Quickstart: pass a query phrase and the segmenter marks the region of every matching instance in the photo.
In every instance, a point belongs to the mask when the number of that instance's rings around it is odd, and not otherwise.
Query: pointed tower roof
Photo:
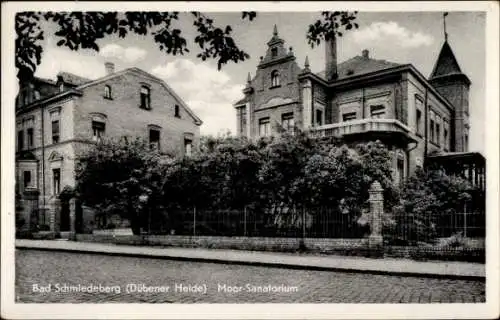
[[[456,75],[460,75],[466,79],[466,82],[471,82],[467,77],[462,71],[452,50],[446,38],[442,47],[431,74],[429,80],[446,76]]]
[[[273,30],[273,35],[272,37],[267,44],[269,45],[267,46],[271,46],[278,43],[283,44],[284,42],[284,40],[280,38],[279,38],[277,26],[275,23]]]
[[[462,73],[461,69],[450,46],[446,40],[442,47],[439,55],[432,72],[430,78],[451,74],[458,74]]]

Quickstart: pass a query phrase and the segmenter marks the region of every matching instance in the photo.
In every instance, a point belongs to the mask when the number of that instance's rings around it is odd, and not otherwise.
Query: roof
[[[400,65],[400,64],[383,60],[378,60],[365,57],[361,56],[356,56],[337,65],[337,70],[338,76],[337,80],[344,79],[355,76],[369,73],[391,68],[395,67]],[[315,75],[317,75],[325,80],[325,71],[321,71]]]
[[[70,84],[77,86],[79,86],[89,82],[94,81],[93,80],[83,77],[67,72],[59,72],[57,76],[58,78],[61,77],[64,82]]]
[[[77,87],[76,89],[81,90],[89,86],[97,84],[102,82],[122,75],[129,72],[134,72],[144,76],[148,77],[153,80],[159,82],[179,103],[195,121],[197,125],[201,125],[203,122],[184,101],[181,97],[177,95],[175,91],[163,80],[137,67],[132,67],[105,76],[94,80],[90,80]]]
[[[428,155],[427,157],[432,160],[437,161],[441,160],[443,161],[461,159],[478,159],[482,161],[486,161],[483,155],[479,152],[446,152],[444,153],[440,153],[432,155]]]
[[[463,74],[453,52],[450,46],[446,40],[442,47],[430,77],[431,79],[436,77],[453,74]]]
[[[233,104],[235,106],[237,106],[243,104],[247,102],[247,97],[245,97],[241,99]]]

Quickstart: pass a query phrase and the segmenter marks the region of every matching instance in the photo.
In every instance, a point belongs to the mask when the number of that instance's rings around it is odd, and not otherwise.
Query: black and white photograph
[[[498,2],[374,3],[306,2],[169,2],[63,2],[2,2],[2,318],[242,318],[495,318],[499,316],[498,121]]]

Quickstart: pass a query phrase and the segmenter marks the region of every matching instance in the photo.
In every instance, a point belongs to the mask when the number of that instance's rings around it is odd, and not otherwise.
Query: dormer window
[[[140,92],[140,107],[148,110],[151,109],[150,100],[150,91],[149,87],[145,86],[142,86]]]
[[[107,84],[104,88],[104,98],[108,99],[112,99],[112,94],[111,87],[108,85]]]
[[[272,48],[271,50],[271,54],[273,58],[276,57],[277,57],[278,53],[278,48]]]
[[[279,71],[277,70],[273,70],[271,74],[271,88],[275,87],[279,87],[280,85],[280,78]]]

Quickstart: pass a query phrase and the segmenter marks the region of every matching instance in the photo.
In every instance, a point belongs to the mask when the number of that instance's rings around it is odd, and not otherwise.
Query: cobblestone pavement
[[[16,302],[81,303],[111,302],[124,303],[315,303],[447,303],[455,302],[462,303],[485,302],[485,283],[481,281],[472,281],[392,276],[324,271],[293,270],[276,268],[167,260],[159,259],[112,256],[97,254],[84,254],[30,250],[16,250]],[[168,292],[127,292],[127,284],[129,289],[149,287],[155,290],[168,290]],[[83,292],[82,287],[88,288],[89,285],[95,285],[97,290],[107,288],[109,292]],[[191,284],[191,291],[198,290],[202,292],[183,292],[181,286],[188,291]],[[50,285],[51,292],[39,292]],[[79,292],[69,288],[64,292],[65,287],[80,288]],[[253,291],[254,286],[261,286]]]

